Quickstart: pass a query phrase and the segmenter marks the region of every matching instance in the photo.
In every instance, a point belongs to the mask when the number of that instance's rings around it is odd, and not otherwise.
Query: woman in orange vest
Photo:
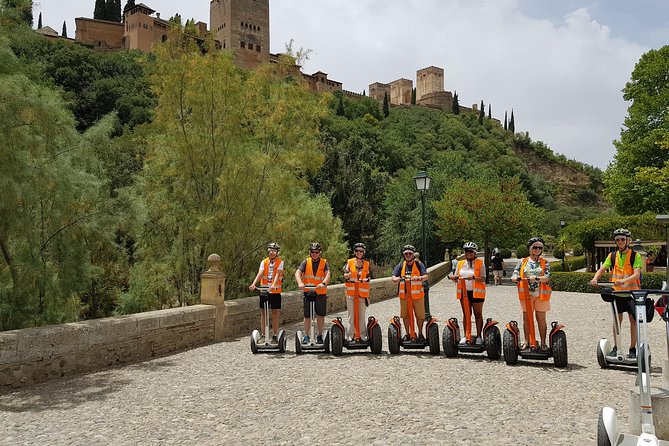
[[[425,318],[425,310],[423,281],[428,280],[428,273],[423,263],[415,259],[415,248],[411,245],[404,245],[402,252],[404,257],[404,261],[399,263],[393,270],[392,281],[400,284],[399,288],[400,308],[400,316],[403,320],[406,334],[404,338],[405,341],[425,340],[424,336],[422,332]],[[411,321],[414,313],[418,329],[418,336]],[[403,283],[400,282],[404,279]]]
[[[321,244],[314,242],[309,245],[309,257],[302,262],[295,274],[295,278],[299,288],[304,291],[303,311],[304,315],[304,337],[301,343],[308,344],[310,340],[308,334],[311,323],[310,312],[310,303],[307,297],[308,290],[304,288],[311,288],[316,292],[315,309],[317,324],[317,343],[323,344],[323,333],[327,306],[326,303],[326,297],[327,288],[331,275],[328,264],[326,259],[321,258]]]
[[[348,318],[349,322],[348,331],[348,336],[352,338],[354,342],[358,342],[366,340],[366,308],[369,303],[370,281],[371,277],[370,270],[370,265],[368,261],[363,259],[366,251],[366,247],[364,243],[356,243],[354,246],[354,257],[349,259],[344,268],[344,276],[346,289]]]
[[[530,255],[519,262],[512,275],[512,281],[516,283],[521,279],[518,286],[518,294],[523,315],[523,327],[525,342],[520,349],[526,349],[530,344],[529,329],[528,324],[534,322],[527,313],[525,299],[529,298],[535,311],[541,342],[540,347],[543,351],[548,349],[546,342],[547,327],[546,314],[550,309],[551,288],[548,284],[550,277],[550,263],[541,257],[544,247],[544,240],[538,237],[528,239],[527,245]]]
[[[482,346],[483,342],[482,336],[483,320],[482,311],[486,295],[486,269],[482,259],[477,258],[478,245],[473,242],[468,242],[463,245],[463,249],[465,254],[465,259],[458,262],[455,272],[448,276],[457,284],[457,290],[456,297],[460,301],[463,313],[465,336],[460,340],[460,344],[466,345],[472,343],[471,330],[471,315],[473,311],[475,317],[477,333],[475,343]],[[469,309],[466,308],[464,298],[465,294],[469,303]]]
[[[260,332],[263,333],[258,341],[259,345],[264,343],[265,312],[263,310],[265,299],[269,300],[269,304],[272,311],[272,322],[273,336],[271,342],[273,344],[278,344],[277,337],[280,319],[279,314],[281,307],[281,298],[284,263],[278,256],[280,248],[277,243],[270,243],[267,248],[268,253],[268,257],[261,262],[258,273],[249,288],[251,291],[256,290],[256,285],[259,279],[261,286],[268,288],[268,293],[266,297],[261,296],[260,300],[261,326]]]

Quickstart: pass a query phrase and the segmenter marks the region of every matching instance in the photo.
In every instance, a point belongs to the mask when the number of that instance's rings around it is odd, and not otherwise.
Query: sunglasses
[[[353,251],[357,253],[359,252],[363,253],[366,252],[362,249],[356,249]]]
[[[310,250],[310,254],[315,254],[313,253],[319,254],[320,252],[321,251],[314,250]]]
[[[476,253],[476,251],[474,250],[468,250],[470,249],[463,251],[466,253]]]
[[[405,252],[402,254],[407,255],[412,255],[415,253],[411,252]]]
[[[543,250],[543,246],[533,246],[530,248],[535,249]]]
[[[617,237],[614,239],[616,242],[625,241],[628,239],[626,237]]]

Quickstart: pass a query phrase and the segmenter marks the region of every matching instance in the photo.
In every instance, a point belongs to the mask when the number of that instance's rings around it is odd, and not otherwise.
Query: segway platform
[[[413,340],[403,340],[400,318],[396,316],[391,319],[388,329],[388,344],[390,353],[395,354],[399,353],[400,347],[406,349],[422,349],[429,347],[431,354],[436,355],[440,354],[439,341],[439,336],[437,319],[432,317],[427,321],[426,326],[427,337],[423,340],[417,338]]]
[[[346,339],[346,331],[341,317],[335,318],[332,322],[332,326],[330,331],[331,337],[331,348],[333,355],[338,356],[342,354],[342,349],[345,348],[351,350],[365,350],[371,347],[371,352],[375,354],[381,353],[382,349],[382,335],[381,328],[375,317],[369,316],[367,324],[367,339],[358,341]]]
[[[568,365],[567,342],[566,335],[562,329],[564,326],[555,321],[551,322],[551,330],[549,336],[549,344],[547,350],[542,350],[537,346],[531,346],[521,350],[519,346],[519,340],[521,335],[516,321],[511,321],[506,326],[503,337],[503,349],[504,359],[507,365],[516,365],[519,356],[524,359],[537,360],[547,360],[553,357],[555,366],[563,368]]]
[[[286,336],[284,330],[280,330],[277,336],[278,343],[273,345],[266,335],[263,343],[259,343],[261,335],[259,330],[253,330],[251,337],[251,349],[253,353],[264,352],[275,352],[284,353],[286,350],[287,341]]]
[[[490,359],[496,360],[500,358],[502,347],[500,331],[497,326],[498,322],[488,318],[483,328],[483,344],[469,343],[461,344],[460,329],[457,318],[450,318],[447,323],[442,333],[442,341],[444,353],[448,357],[456,357],[459,352],[466,353],[473,353],[477,354],[485,351]]]

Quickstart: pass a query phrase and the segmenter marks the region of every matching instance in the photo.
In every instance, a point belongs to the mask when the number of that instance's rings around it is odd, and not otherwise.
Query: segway
[[[658,295],[667,293],[662,290],[627,290],[623,291],[611,291],[614,296],[631,296],[633,299],[637,324],[637,382],[639,386],[639,393],[641,436],[621,432],[618,427],[616,411],[610,407],[604,407],[599,415],[597,433],[597,446],[623,445],[642,445],[669,446],[669,441],[656,439],[653,418],[653,411],[651,394],[650,371],[650,349],[648,343],[648,329],[647,324],[651,322],[654,314],[652,300],[648,295]]]
[[[613,347],[608,339],[603,338],[598,342],[597,349],[597,360],[601,368],[606,368],[612,365],[619,365],[637,367],[637,359],[631,359],[626,357],[619,352],[613,352]],[[620,326],[620,322],[618,316],[618,310],[615,296],[610,293],[601,294],[602,300],[610,303],[614,322],[614,345],[619,346]],[[596,284],[601,287],[612,288],[615,284],[611,282],[603,282]]]
[[[331,334],[331,347],[333,355],[338,356],[342,354],[342,348],[353,350],[363,350],[371,347],[372,353],[377,354],[381,353],[382,349],[382,333],[381,328],[377,320],[372,316],[368,317],[367,326],[366,325],[367,333],[366,339],[362,339],[359,327],[359,301],[364,299],[367,306],[368,304],[367,299],[359,297],[357,282],[350,280],[346,282],[356,283],[355,289],[354,306],[354,339],[350,340],[346,339],[346,331],[341,317],[337,317],[332,321]]]
[[[425,328],[427,336],[424,340],[419,339],[416,335],[414,327],[414,317],[410,285],[411,281],[410,274],[400,280],[400,286],[405,286],[405,295],[408,300],[407,304],[408,308],[410,324],[410,339],[404,340],[402,333],[402,326],[399,316],[394,316],[391,320],[388,329],[388,345],[390,354],[398,354],[401,347],[405,349],[423,349],[428,346],[431,355],[437,355],[440,353],[438,328],[437,319],[430,316],[429,311],[429,288],[427,280],[423,282],[424,290],[424,298],[426,313],[426,323]]]
[[[259,330],[253,330],[250,337],[251,350],[254,354],[260,351],[265,351],[269,352],[276,351],[283,354],[286,350],[286,344],[287,342],[286,335],[283,329],[280,330],[277,336],[278,343],[273,345],[270,341],[270,325],[269,320],[270,316],[269,301],[267,297],[269,293],[268,287],[259,286],[257,288],[260,297],[265,299],[263,310],[265,316],[264,339],[264,343],[259,343],[261,336]]]
[[[501,356],[502,345],[500,332],[497,326],[498,322],[488,318],[483,327],[482,334],[483,344],[478,344],[472,342],[471,329],[471,313],[470,304],[467,292],[463,292],[461,297],[463,301],[465,310],[464,325],[466,344],[460,344],[460,329],[457,318],[450,318],[447,323],[442,332],[442,343],[444,352],[447,357],[456,357],[459,351],[466,353],[481,353],[485,350],[489,359],[498,360]],[[464,281],[473,279],[457,278],[461,281],[461,286],[464,287]]]
[[[311,325],[310,330],[309,343],[302,343],[303,333],[300,329],[295,333],[295,349],[297,355],[307,351],[323,351],[326,353],[330,353],[330,331],[324,328],[322,344],[317,342],[316,333],[315,302],[317,294],[314,287],[305,287],[305,288],[310,307],[310,315]]]
[[[529,281],[525,287],[525,299],[529,333],[530,345],[524,349],[520,349],[520,342],[521,334],[516,321],[510,321],[506,326],[503,336],[503,351],[504,359],[507,365],[516,365],[519,356],[524,359],[541,360],[547,360],[552,357],[554,361],[555,366],[563,368],[568,365],[567,342],[566,335],[562,329],[564,325],[560,324],[556,321],[551,322],[551,329],[549,333],[549,342],[547,350],[542,350],[537,344],[535,334],[535,328],[534,324],[535,316],[535,310],[529,294]],[[529,279],[523,278],[518,279],[526,281]]]

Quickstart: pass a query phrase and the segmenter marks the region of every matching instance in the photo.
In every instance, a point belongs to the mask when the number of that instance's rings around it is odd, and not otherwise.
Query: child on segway
[[[309,330],[311,322],[311,301],[314,301],[315,312],[317,323],[317,335],[316,344],[320,345],[324,343],[323,335],[327,305],[326,304],[326,298],[327,288],[331,275],[328,264],[326,259],[321,258],[321,253],[322,249],[319,243],[314,242],[309,245],[309,257],[302,262],[295,274],[295,278],[298,285],[299,289],[304,291],[304,335],[302,340],[302,344],[310,344]]]
[[[457,285],[457,292],[456,297],[462,306],[465,335],[460,341],[459,345],[470,345],[475,342],[476,345],[483,345],[482,331],[483,327],[483,308],[486,292],[486,269],[483,263],[482,259],[477,258],[478,245],[473,242],[467,242],[462,246],[465,254],[465,259],[458,262],[456,270],[449,275],[449,279],[453,280]],[[471,319],[472,311],[475,317],[477,333],[474,341],[472,340],[471,331]]]
[[[257,274],[249,288],[252,291],[256,290],[256,285],[260,280],[260,285],[262,289],[266,288],[269,292],[260,294],[260,315],[261,327],[265,327],[265,316],[264,305],[267,300],[271,309],[271,315],[273,335],[271,341],[272,345],[278,345],[278,338],[280,317],[282,284],[284,267],[284,262],[278,256],[280,248],[277,243],[272,242],[267,245],[268,256],[260,264],[259,270]],[[265,344],[265,334],[263,330],[261,337],[258,339],[258,344]]]
[[[369,261],[363,259],[366,251],[366,247],[364,243],[356,243],[354,246],[354,257],[348,260],[344,268],[344,272],[343,276],[346,281],[346,298],[349,324],[347,334],[354,343],[361,343],[367,341],[367,329],[366,308],[369,304],[370,283],[371,277]]]

